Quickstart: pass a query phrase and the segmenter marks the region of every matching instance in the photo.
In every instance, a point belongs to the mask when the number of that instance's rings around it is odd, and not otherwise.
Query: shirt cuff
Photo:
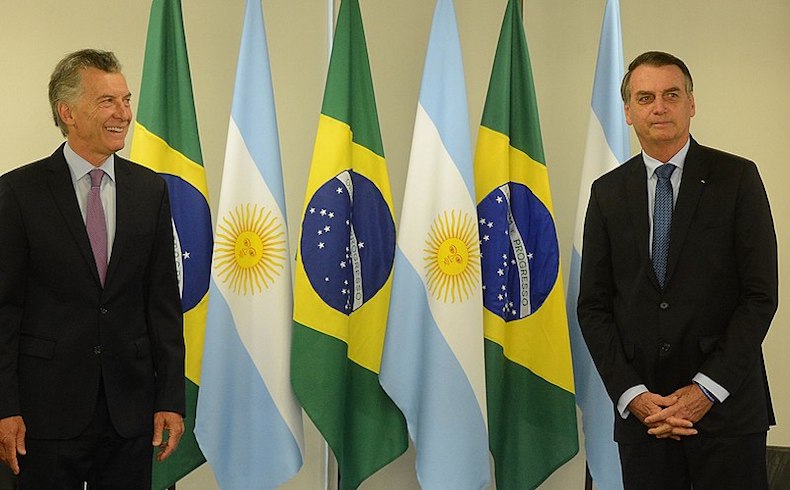
[[[720,385],[704,374],[699,371],[693,378],[694,382],[700,385],[710,392],[719,402],[722,402],[731,395],[728,391]]]
[[[628,408],[628,406],[632,400],[642,393],[649,391],[644,384],[640,384],[629,389],[624,392],[618,400],[617,406],[617,410],[621,417],[625,419],[630,415],[630,411]]]

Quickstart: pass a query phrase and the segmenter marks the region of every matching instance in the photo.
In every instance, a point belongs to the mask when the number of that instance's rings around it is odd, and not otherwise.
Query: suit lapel
[[[647,173],[641,153],[624,164],[630,166],[627,176],[626,189],[629,211],[634,229],[634,234],[639,255],[646,269],[652,272],[653,268],[650,253],[650,227],[648,209],[647,184]],[[654,273],[649,274],[657,288],[658,283]]]
[[[710,170],[709,164],[704,157],[703,151],[698,143],[692,139],[690,147],[684,163],[682,179],[677,201],[673,212],[673,216],[667,265],[666,284],[670,282],[691,223]]]
[[[74,186],[68,166],[63,155],[63,144],[50,158],[48,164],[48,186],[69,230],[97,283],[101,284],[99,278],[92,250],[85,225],[76,196]]]
[[[115,155],[116,199],[116,224],[114,240],[106,277],[105,284],[109,284],[120,261],[122,251],[126,243],[129,233],[131,220],[135,207],[133,203],[134,196],[130,182],[131,172],[129,166],[129,162]]]

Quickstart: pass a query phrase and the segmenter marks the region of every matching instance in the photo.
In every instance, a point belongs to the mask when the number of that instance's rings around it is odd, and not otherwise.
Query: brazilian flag
[[[575,400],[568,327],[561,277],[559,251],[531,68],[521,14],[521,0],[509,0],[502,26],[478,137],[474,166],[482,260],[486,372],[490,447],[495,463],[497,489],[533,489],[578,452]]]
[[[186,388],[187,398],[186,431],[176,452],[163,463],[153,462],[153,489],[167,488],[205,461],[193,433],[203,348],[212,247],[212,231],[205,171],[202,160],[183,25],[180,0],[153,0],[148,28],[139,104],[131,148],[131,159],[158,172],[167,182],[174,224],[175,247],[181,290],[186,350]]]
[[[339,11],[324,97],[306,193],[295,272],[294,321],[291,363],[292,385],[299,402],[328,443],[338,461],[341,489],[355,489],[364,480],[404,452],[409,444],[405,422],[401,413],[381,388],[378,381],[390,297],[395,246],[395,234],[390,187],[382,144],[364,33],[358,0],[343,0]]]

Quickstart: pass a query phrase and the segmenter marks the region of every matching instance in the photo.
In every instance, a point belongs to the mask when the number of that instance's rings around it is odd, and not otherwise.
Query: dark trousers
[[[710,490],[733,489],[768,490],[766,463],[766,432],[744,436],[722,437],[710,437],[703,435],[689,436],[678,441],[663,439],[637,444],[618,444],[625,490]]]
[[[27,455],[20,458],[19,490],[82,490],[86,481],[88,489],[101,490],[147,490],[151,488],[151,480],[153,449],[150,435],[129,439],[121,437],[114,428],[109,415],[103,391],[98,397],[96,411],[92,421],[83,433],[75,439],[64,440],[26,439]]]
[[[13,475],[9,467],[2,463],[0,463],[0,490],[17,490],[17,479],[15,475]]]

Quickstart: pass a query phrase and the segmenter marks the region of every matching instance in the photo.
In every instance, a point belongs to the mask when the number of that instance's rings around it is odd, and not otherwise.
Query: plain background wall
[[[784,238],[790,233],[790,194],[786,190],[790,173],[786,155],[790,98],[787,82],[790,78],[790,3],[786,0],[722,0],[715,2],[699,0],[620,0],[626,62],[647,49],[670,51],[687,61],[695,80],[697,111],[691,130],[699,142],[755,159],[769,192],[780,245],[780,290],[782,304],[763,346],[779,424],[769,432],[769,444],[790,446],[790,359],[786,284],[790,279]],[[0,173],[48,154],[62,141],[49,113],[45,89],[53,66],[64,54],[87,46],[115,50],[124,67],[130,89],[136,95],[139,90],[150,2],[121,0],[56,2],[39,0],[1,0],[0,5]],[[559,237],[566,274],[572,241],[593,76],[604,0],[525,0],[525,22],[535,80]],[[327,58],[327,9],[326,0],[263,0],[277,107],[292,249],[296,242],[308,171],[323,92]],[[396,212],[399,217],[423,63],[434,2],[425,0],[360,0]],[[216,210],[243,13],[243,0],[184,0],[183,9],[204,162],[207,170],[212,208]],[[475,140],[506,0],[455,0],[465,66],[473,145]],[[306,464],[298,476],[283,487],[290,489],[322,488],[323,445],[318,433],[307,423]],[[412,450],[363,484],[366,489],[418,488],[413,469]],[[547,489],[583,488],[584,451],[557,472],[541,487]],[[177,485],[181,490],[217,488],[206,464]]]

